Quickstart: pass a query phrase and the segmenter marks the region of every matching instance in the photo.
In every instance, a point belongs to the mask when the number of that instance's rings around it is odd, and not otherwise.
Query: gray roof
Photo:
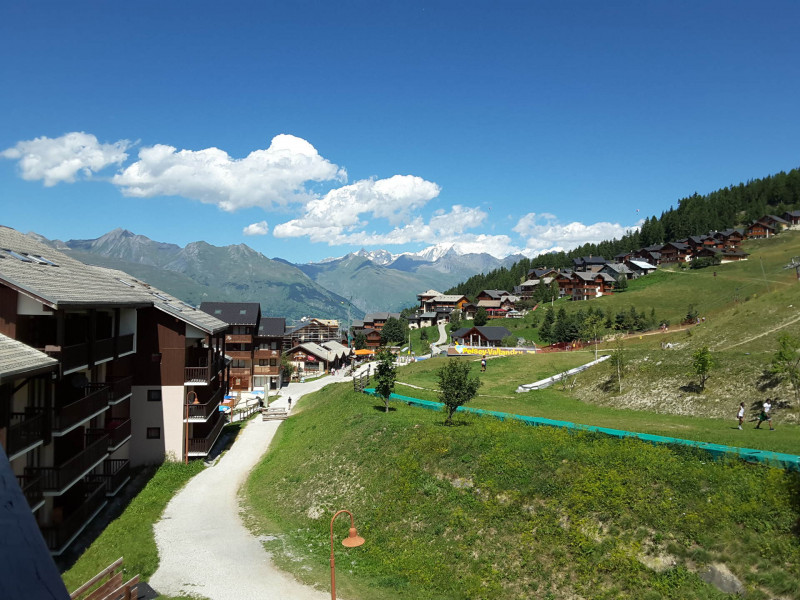
[[[400,313],[382,312],[377,312],[365,315],[363,322],[373,322],[377,320],[387,321],[390,318],[400,319]]]
[[[58,361],[42,352],[0,333],[0,382],[20,376],[28,376],[53,370],[57,367]]]
[[[286,330],[285,323],[285,318],[267,317],[262,317],[260,323],[257,335],[260,337],[274,337],[283,336]]]
[[[612,270],[619,274],[625,274],[631,272],[630,268],[626,265],[622,263],[608,263],[603,267],[606,269]]]
[[[209,333],[216,333],[227,328],[227,324],[120,270],[87,265],[73,258],[11,228],[0,226],[0,282],[54,308],[98,306],[127,306],[137,308],[153,306]]]
[[[331,361],[336,359],[336,352],[333,351],[318,344],[311,342],[306,342],[293,347],[289,352],[293,352],[299,349],[303,350],[306,354],[311,354],[325,361]]]
[[[53,308],[72,306],[148,306],[151,302],[146,293],[127,285],[101,268],[87,265],[28,236],[6,226],[0,226],[0,282]]]
[[[201,310],[231,325],[249,325],[254,326],[257,324],[261,306],[257,303],[235,302],[204,302],[199,306]]]
[[[337,357],[348,356],[352,353],[352,349],[336,341],[328,341],[321,344],[321,346],[327,349],[333,353]]]
[[[655,270],[657,267],[645,261],[635,260],[629,260],[628,262],[636,267],[640,269],[647,270]]]

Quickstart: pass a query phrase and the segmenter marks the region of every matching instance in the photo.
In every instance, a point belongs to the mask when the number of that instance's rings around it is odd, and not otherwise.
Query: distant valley
[[[432,246],[418,253],[392,254],[384,250],[369,252],[364,250],[314,263],[296,265],[282,258],[271,259],[244,244],[217,247],[199,240],[182,247],[172,243],[156,241],[123,229],[116,229],[98,238],[82,240],[49,240],[35,233],[30,235],[89,264],[121,269],[195,305],[203,301],[242,301],[259,302],[265,315],[297,319],[308,316],[346,320],[361,318],[365,312],[396,311],[416,303],[416,294],[430,288],[444,290],[476,274],[511,265],[522,257],[513,255],[500,260],[486,253],[460,254],[450,245]]]

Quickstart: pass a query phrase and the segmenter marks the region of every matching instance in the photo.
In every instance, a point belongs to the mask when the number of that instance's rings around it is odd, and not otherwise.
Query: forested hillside
[[[721,189],[702,196],[697,194],[679,200],[677,208],[673,207],[659,215],[646,218],[639,231],[629,232],[620,238],[595,244],[586,244],[570,251],[545,254],[529,259],[522,259],[509,268],[501,268],[485,274],[479,274],[450,289],[447,293],[462,294],[473,297],[483,289],[511,289],[518,284],[532,267],[570,267],[572,258],[590,255],[611,258],[617,254],[653,244],[669,242],[690,236],[745,225],[767,214],[779,214],[787,210],[792,210],[800,206],[800,170],[793,169],[787,173],[781,172],[774,175]]]

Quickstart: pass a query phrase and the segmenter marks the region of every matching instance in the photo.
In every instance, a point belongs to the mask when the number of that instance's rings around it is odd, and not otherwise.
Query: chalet
[[[624,276],[627,279],[631,279],[634,277],[634,273],[625,263],[613,263],[609,262],[604,265],[600,272],[609,275],[615,279],[615,282],[620,276]]]
[[[538,280],[547,277],[553,277],[557,276],[559,271],[554,268],[535,268],[530,270],[529,270],[526,276],[527,279],[534,279]]]
[[[702,248],[697,251],[692,258],[713,258],[718,259],[720,263],[732,262],[736,261],[745,260],[750,254],[737,250],[721,250],[717,248]]]
[[[418,312],[417,314],[411,315],[407,317],[407,324],[409,329],[420,329],[420,315]]]
[[[353,330],[354,335],[363,334],[366,340],[366,347],[373,350],[378,348],[382,345],[381,333],[375,329],[369,328],[363,328],[361,329]],[[420,325],[424,327],[426,325]]]
[[[432,289],[430,289],[422,293],[417,294],[417,298],[420,304],[420,309],[425,309],[426,303],[427,303],[434,298],[442,295],[442,293]]]
[[[791,227],[795,227],[800,225],[800,210],[793,211],[788,211],[783,213],[782,217]]]
[[[786,220],[781,217],[774,215],[765,215],[765,216],[757,220],[771,226],[774,228],[776,233],[788,228],[792,224]]]
[[[660,259],[662,264],[667,264],[685,262],[690,253],[689,247],[686,243],[678,242],[669,242],[660,249],[661,255]]]
[[[391,318],[398,319],[400,318],[400,313],[380,312],[376,313],[371,313],[364,316],[363,323],[364,327],[370,328],[381,331],[386,322]]]
[[[710,234],[713,237],[718,241],[717,247],[723,249],[738,250],[741,243],[744,238],[744,235],[742,231],[735,229],[726,229],[726,230],[714,232]]]
[[[643,260],[657,266],[660,264],[662,258],[661,251],[663,244],[654,244],[636,251],[633,256],[637,259]]]
[[[776,228],[759,220],[749,225],[745,230],[745,236],[750,239],[768,238],[776,234]]]
[[[103,508],[128,483],[132,465],[163,461],[168,451],[182,458],[187,444],[192,448],[213,444],[216,422],[193,425],[184,418],[187,396],[204,401],[203,409],[225,394],[220,372],[224,370],[223,337],[227,324],[120,271],[87,265],[7,227],[0,227],[0,346],[0,437],[51,553],[60,556]]]
[[[286,353],[288,358],[294,369],[294,374],[298,379],[306,376],[326,374],[331,368],[336,368],[343,363],[341,355],[337,356],[337,353],[319,344],[312,342],[307,342],[298,345],[292,348]]]
[[[478,309],[483,308],[486,312],[489,318],[503,318],[508,309],[503,308],[501,300],[480,300],[478,303]]]
[[[201,310],[229,324],[228,329],[225,333],[225,354],[231,359],[229,389],[233,391],[251,391],[253,386],[254,344],[254,335],[258,327],[261,316],[260,305],[256,303],[224,302],[204,302],[199,306]]]
[[[498,347],[502,346],[502,340],[511,335],[510,331],[505,327],[491,326],[477,326],[469,328],[463,328],[456,331],[451,334],[453,342],[462,345],[474,347]]]
[[[284,374],[281,366],[282,346],[285,333],[285,318],[266,317],[262,316],[254,339],[253,372],[253,390],[276,390],[282,387]]]
[[[463,319],[468,320],[473,320],[478,308],[476,304],[470,303],[465,305],[462,311],[462,315]]]
[[[642,260],[628,259],[625,264],[632,272],[634,278],[649,274],[657,270],[656,266],[648,262]]]
[[[283,347],[284,351],[305,342],[309,342],[320,343],[333,340],[339,341],[342,337],[339,331],[339,322],[335,320],[313,318],[305,320],[301,320],[300,324],[286,331],[283,341]]]
[[[476,297],[476,301],[487,300],[500,300],[503,298],[511,295],[507,290],[501,290],[490,289],[488,290],[482,290]]]
[[[578,272],[599,272],[603,266],[607,261],[604,257],[590,256],[587,257],[573,258],[573,269]]]
[[[449,295],[441,294],[421,301],[421,309],[426,312],[435,311],[439,309],[457,310],[463,310],[463,308],[469,301],[465,295]]]
[[[623,263],[627,260],[633,257],[634,253],[633,250],[628,252],[623,252],[618,254],[614,256],[614,262],[619,263]]]
[[[604,295],[612,294],[616,279],[607,273],[579,272],[573,273],[572,300],[587,300]]]
[[[559,273],[555,280],[559,287],[559,297],[566,297],[570,298],[573,296],[574,280],[572,271],[565,270]]]

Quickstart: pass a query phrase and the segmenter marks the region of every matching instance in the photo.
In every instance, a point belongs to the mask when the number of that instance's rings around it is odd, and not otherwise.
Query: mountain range
[[[265,315],[298,319],[305,316],[346,320],[361,318],[365,312],[394,311],[416,304],[416,294],[430,288],[443,290],[473,275],[513,264],[522,256],[511,256],[500,259],[486,253],[461,254],[450,243],[433,246],[416,253],[393,254],[385,250],[367,251],[363,249],[344,256],[306,264],[294,264],[282,258],[269,258],[244,244],[217,247],[200,240],[182,247],[172,243],[155,241],[124,229],[116,229],[95,239],[61,241],[48,239],[34,233],[28,234],[86,263],[123,270],[192,304],[208,301],[240,301],[259,302]]]

